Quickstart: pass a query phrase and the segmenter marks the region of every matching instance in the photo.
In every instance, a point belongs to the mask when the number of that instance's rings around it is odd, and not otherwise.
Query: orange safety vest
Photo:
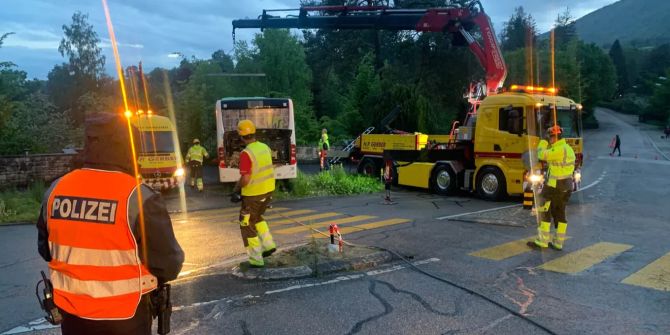
[[[49,264],[51,280],[53,283],[55,304],[63,310],[78,317],[95,320],[113,320],[128,319],[134,316],[142,295],[149,292],[157,287],[157,280],[141,262],[136,241],[128,220],[128,212],[129,198],[137,186],[133,176],[119,172],[84,169],[79,169],[66,175],[60,179],[49,196],[46,211],[49,247],[52,259]]]

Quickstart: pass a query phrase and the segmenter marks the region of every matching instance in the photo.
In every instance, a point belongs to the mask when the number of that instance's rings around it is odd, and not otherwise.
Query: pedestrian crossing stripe
[[[197,218],[198,221],[209,220],[224,218],[228,219],[233,218],[237,219],[238,214],[240,210],[239,206],[234,208],[230,208],[211,210],[207,210],[205,214],[202,214],[206,211],[200,211],[192,212],[193,216]],[[173,221],[178,223],[182,222],[186,222],[189,220],[188,216],[182,214],[178,217],[173,217]],[[266,210],[267,213],[272,213],[291,209],[290,208],[276,207]]]
[[[469,253],[470,256],[488,259],[498,261],[504,260],[524,253],[534,251],[526,244],[529,242],[534,240],[537,236],[532,236],[525,238],[505,243],[491,247],[479,250]],[[566,239],[570,239],[571,237],[567,235]]]
[[[271,226],[275,226],[282,225],[299,222],[307,222],[315,220],[333,217],[342,215],[341,213],[331,212],[326,212],[328,213],[323,213],[305,216],[292,218],[293,219],[286,219],[274,221],[269,222]]]
[[[601,262],[610,257],[621,253],[633,247],[632,245],[604,242],[600,242],[547,262],[538,267],[542,269],[555,272],[573,274],[581,272]]]
[[[622,283],[665,291],[670,291],[670,253],[668,253],[623,280]]]
[[[340,225],[342,224],[363,221],[376,218],[375,216],[363,215],[354,216],[332,220],[326,220],[322,222],[314,223],[303,226],[299,226],[282,229],[274,231],[274,233],[281,234],[292,234],[304,231],[308,231],[314,229],[323,228],[327,228],[331,224],[335,224]]]
[[[301,215],[314,213],[317,211],[313,210],[310,210],[303,209],[299,210],[294,210],[275,214],[267,215],[263,215],[264,219],[269,222],[269,220],[278,219],[286,217],[296,216]]]
[[[531,249],[527,246],[527,242],[532,240],[536,237],[534,236],[529,237],[513,241],[502,244],[488,248],[479,250],[471,253],[468,255],[498,261],[502,260],[519,255],[523,253],[531,251]]]
[[[388,226],[394,225],[411,222],[412,220],[407,219],[393,218],[394,219],[389,219],[360,225],[348,227],[341,227],[339,231],[343,234],[351,233]],[[327,236],[317,233],[310,235],[315,238],[326,238]]]

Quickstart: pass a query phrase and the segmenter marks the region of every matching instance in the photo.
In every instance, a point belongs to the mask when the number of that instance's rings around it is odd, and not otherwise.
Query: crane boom
[[[470,6],[470,8],[452,7],[421,9],[405,9],[391,8],[384,6],[304,6],[298,9],[278,10],[264,10],[262,15],[255,19],[243,19],[233,20],[233,35],[236,29],[254,28],[259,29],[280,29],[294,28],[298,29],[383,30],[396,31],[411,30],[421,32],[441,32],[453,34],[458,38],[464,39],[486,72],[486,94],[496,94],[503,84],[507,74],[507,70],[490,19],[477,0],[478,7]],[[470,34],[474,27],[478,27],[482,37],[483,45]],[[269,13],[298,11],[298,15],[280,17]]]

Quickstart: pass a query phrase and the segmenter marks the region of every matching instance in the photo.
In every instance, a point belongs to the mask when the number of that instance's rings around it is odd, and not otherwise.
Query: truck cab
[[[485,199],[498,199],[506,194],[523,194],[523,187],[528,167],[537,165],[535,154],[537,146],[547,128],[554,124],[554,117],[557,117],[556,123],[563,128],[564,139],[573,147],[577,156],[578,165],[581,165],[583,148],[581,129],[581,106],[568,98],[554,95],[542,88],[533,88],[516,89],[514,84],[511,91],[486,97],[481,103],[476,115],[469,125],[474,129],[474,162],[475,168],[472,172],[474,179],[474,190]],[[522,157],[529,161],[525,165]]]

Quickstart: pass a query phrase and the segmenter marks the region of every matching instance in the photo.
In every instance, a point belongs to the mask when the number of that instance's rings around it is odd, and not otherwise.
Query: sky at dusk
[[[157,67],[170,68],[179,64],[179,58],[167,57],[171,53],[178,52],[188,57],[209,58],[214,51],[221,49],[229,53],[233,50],[232,28],[231,21],[238,18],[255,18],[266,8],[298,8],[299,0],[254,0],[242,1],[206,0],[108,0],[121,57],[124,65],[136,64],[141,60],[148,70]],[[10,61],[28,73],[29,78],[45,79],[48,73],[55,65],[67,61],[58,52],[58,46],[63,34],[61,25],[70,23],[72,15],[76,10],[89,14],[89,20],[101,39],[101,46],[107,59],[106,66],[108,75],[114,73],[112,53],[101,2],[93,0],[3,0],[3,9],[0,13],[0,35],[9,32],[16,32],[6,39],[0,51],[0,61]],[[516,6],[522,6],[534,17],[541,32],[548,30],[552,26],[557,14],[569,7],[573,16],[577,18],[606,5],[616,2],[616,0],[482,0],[482,5],[492,20],[498,33],[504,21],[508,20]],[[250,40],[258,30],[237,30],[237,40]]]

